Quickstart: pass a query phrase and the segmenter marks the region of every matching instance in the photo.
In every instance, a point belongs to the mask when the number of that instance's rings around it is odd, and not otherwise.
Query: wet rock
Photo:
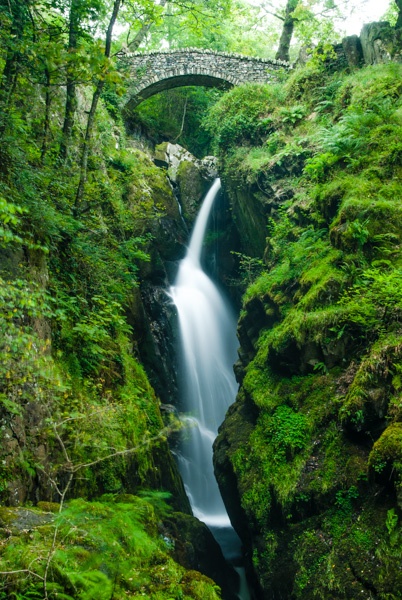
[[[167,281],[162,285],[156,285],[150,281],[144,281],[141,288],[133,291],[133,298],[127,315],[128,321],[135,333],[135,350],[145,368],[151,384],[161,401],[166,404],[174,404],[178,396],[176,347],[177,339],[177,330],[175,309],[167,293],[168,285]]]
[[[214,469],[218,484],[229,516],[232,524],[239,536],[246,545],[250,537],[249,524],[240,502],[241,486],[234,471],[231,458],[238,448],[242,446],[249,437],[255,425],[258,412],[253,403],[242,394],[239,394],[235,403],[230,406],[226,415],[225,420],[219,429],[218,435],[214,443]]]
[[[211,156],[204,157],[202,160],[198,159],[187,150],[178,144],[173,144],[165,141],[164,143],[157,145],[155,149],[155,164],[168,168],[169,172],[169,177],[175,184],[177,180],[179,166],[183,161],[193,163],[201,173],[201,175],[206,181],[210,182],[218,176],[217,167],[217,160],[215,157]]]
[[[296,173],[302,164],[273,165],[269,173],[261,172],[256,175],[256,180],[251,182],[239,181],[232,176],[223,178],[224,187],[230,199],[233,222],[238,229],[242,252],[249,256],[263,256],[266,245],[267,233],[266,222],[275,212],[281,204],[292,197],[294,193],[287,181],[280,178],[286,173],[288,168]],[[278,177],[277,182],[272,182],[271,177],[275,172]]]
[[[208,188],[212,180],[218,176],[217,167],[217,159],[211,155],[199,160],[184,148],[177,144],[173,144],[166,142],[155,147],[155,163],[159,166],[167,168],[169,178],[176,190],[182,209],[183,216],[187,223],[191,224],[194,220],[198,212],[201,200]]]
[[[168,443],[165,442],[153,448],[153,459],[156,466],[155,475],[153,482],[150,477],[148,484],[157,489],[162,489],[171,493],[171,498],[170,502],[174,509],[183,513],[183,518],[192,515],[191,507],[176,463],[169,449]]]
[[[194,222],[198,213],[201,199],[207,191],[209,185],[207,181],[203,179],[199,168],[194,162],[187,160],[182,160],[178,166],[177,171],[176,182],[178,187],[179,197],[182,208],[184,220],[189,223]]]
[[[162,535],[174,543],[173,557],[176,561],[187,569],[198,571],[212,579],[221,587],[224,600],[237,600],[237,593],[238,575],[230,565],[225,561],[221,549],[206,525],[194,517],[180,513],[174,513],[163,521]]]

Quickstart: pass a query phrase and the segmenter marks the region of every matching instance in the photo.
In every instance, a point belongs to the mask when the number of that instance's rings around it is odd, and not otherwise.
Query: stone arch
[[[282,68],[289,68],[289,64],[282,61],[263,59],[235,54],[217,52],[194,48],[187,48],[174,51],[126,54],[121,57],[131,71],[133,83],[125,109],[133,109],[144,100],[159,92],[181,86],[190,86],[220,87],[225,89],[248,82],[268,83],[276,78],[275,71]]]
[[[217,87],[223,89],[229,89],[237,84],[224,76],[214,76],[202,73],[182,74],[176,74],[170,71],[163,79],[151,78],[143,83],[142,88],[137,88],[135,93],[126,105],[127,109],[133,109],[145,100],[156,94],[166,90],[179,87],[190,86]]]

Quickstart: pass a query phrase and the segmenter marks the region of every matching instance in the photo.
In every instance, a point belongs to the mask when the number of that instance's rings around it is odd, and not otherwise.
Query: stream
[[[183,406],[187,416],[183,418],[185,426],[178,458],[179,468],[194,515],[208,526],[221,548],[225,558],[235,569],[239,575],[239,600],[250,600],[242,566],[241,543],[229,520],[213,471],[212,446],[228,407],[234,402],[238,388],[233,371],[233,365],[237,357],[236,319],[232,308],[203,269],[201,263],[202,249],[212,208],[221,187],[220,180],[216,178],[205,198],[191,236],[186,256],[180,263],[178,273],[170,292],[178,313],[181,343],[181,373]]]

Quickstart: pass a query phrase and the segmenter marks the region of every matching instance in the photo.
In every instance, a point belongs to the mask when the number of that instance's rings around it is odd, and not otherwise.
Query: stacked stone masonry
[[[193,48],[170,51],[145,53],[125,53],[120,57],[130,69],[133,83],[130,93],[130,106],[134,107],[143,100],[163,90],[186,85],[196,85],[229,87],[248,82],[268,83],[276,79],[275,71],[290,68],[290,64],[284,61],[263,59],[235,54],[217,52]]]

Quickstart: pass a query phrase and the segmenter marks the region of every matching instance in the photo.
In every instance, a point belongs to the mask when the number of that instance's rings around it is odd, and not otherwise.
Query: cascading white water
[[[202,269],[201,262],[202,247],[213,203],[221,187],[220,180],[216,179],[208,193],[196,221],[186,256],[181,262],[175,283],[169,291],[178,311],[182,350],[183,407],[190,416],[184,418],[187,424],[178,458],[179,466],[186,490],[195,516],[207,524],[220,544],[225,555],[229,560],[240,554],[240,541],[231,526],[213,471],[212,446],[227,409],[235,400],[237,385],[232,368],[236,358],[237,341],[236,336],[236,321],[231,309],[215,285]],[[249,597],[242,594],[243,600]]]
[[[193,416],[186,418],[186,428],[179,463],[184,483],[195,515],[207,524],[224,526],[229,523],[213,471],[212,458],[212,444],[228,407],[235,399],[237,388],[232,366],[236,357],[237,340],[235,335],[236,327],[234,316],[211,279],[205,274],[201,266],[202,245],[213,203],[221,187],[218,178],[207,194],[195,224],[186,257],[181,261],[175,283],[170,292],[178,312],[182,346],[183,382],[183,403],[185,411]]]

